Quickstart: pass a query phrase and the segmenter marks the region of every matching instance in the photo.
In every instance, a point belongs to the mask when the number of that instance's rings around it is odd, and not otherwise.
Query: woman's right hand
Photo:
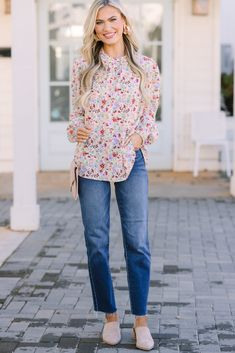
[[[77,138],[79,143],[84,142],[86,141],[90,134],[92,130],[91,127],[85,126],[84,128],[80,128],[78,129]]]

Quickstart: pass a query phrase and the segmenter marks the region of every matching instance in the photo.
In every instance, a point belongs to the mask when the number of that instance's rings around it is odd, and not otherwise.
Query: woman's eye
[[[115,18],[111,18],[110,21],[116,21],[118,19]],[[96,25],[99,25],[103,23],[99,21],[98,21],[97,20]]]

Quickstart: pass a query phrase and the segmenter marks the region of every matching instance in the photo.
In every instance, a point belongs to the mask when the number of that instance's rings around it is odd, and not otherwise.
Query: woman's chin
[[[105,45],[114,45],[118,43],[120,39],[115,39],[117,38],[113,39],[108,39],[110,40],[104,39],[102,40]]]

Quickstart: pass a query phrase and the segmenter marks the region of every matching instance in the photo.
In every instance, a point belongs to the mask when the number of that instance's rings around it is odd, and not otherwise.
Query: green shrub
[[[230,75],[223,73],[221,76],[221,93],[223,97],[224,102],[226,111],[229,112],[230,115],[233,115],[233,77],[234,77],[233,73],[229,74]]]

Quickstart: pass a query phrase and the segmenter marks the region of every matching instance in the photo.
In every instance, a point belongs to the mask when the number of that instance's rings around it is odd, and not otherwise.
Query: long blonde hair
[[[85,108],[87,105],[89,96],[91,92],[92,81],[95,74],[102,64],[99,53],[103,45],[102,41],[99,41],[94,31],[98,10],[107,5],[113,6],[119,10],[125,21],[125,23],[128,27],[128,32],[123,34],[123,38],[127,60],[133,72],[137,74],[140,78],[140,90],[144,99],[148,102],[148,99],[145,94],[145,85],[146,75],[141,66],[137,63],[136,56],[138,49],[137,41],[133,32],[130,20],[128,18],[126,11],[121,4],[119,0],[95,0],[90,7],[84,26],[84,30],[83,45],[81,49],[81,54],[88,65],[81,74],[81,79],[80,84],[81,90],[81,94],[76,103]]]

